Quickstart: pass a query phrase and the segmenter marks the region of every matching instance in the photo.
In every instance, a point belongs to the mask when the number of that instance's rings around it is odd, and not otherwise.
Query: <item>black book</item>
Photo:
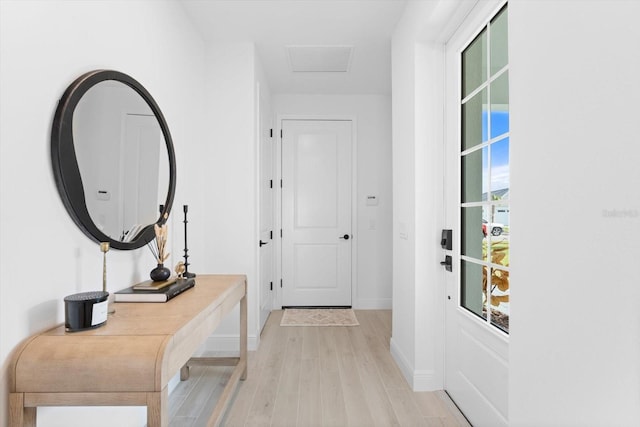
[[[175,283],[160,289],[154,290],[136,290],[133,286],[114,293],[114,302],[166,302],[187,290],[195,286],[195,278],[183,278],[181,279],[177,279]]]

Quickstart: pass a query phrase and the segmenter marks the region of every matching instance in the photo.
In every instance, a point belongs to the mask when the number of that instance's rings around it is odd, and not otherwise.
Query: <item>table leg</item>
[[[33,407],[24,407],[24,393],[10,393],[9,398],[9,427],[36,427],[37,413],[37,408]]]
[[[169,427],[168,412],[168,389],[166,386],[161,392],[147,393],[147,427]]]
[[[190,375],[190,367],[186,364],[181,368],[180,373],[180,379],[181,381],[185,381],[189,379]]]

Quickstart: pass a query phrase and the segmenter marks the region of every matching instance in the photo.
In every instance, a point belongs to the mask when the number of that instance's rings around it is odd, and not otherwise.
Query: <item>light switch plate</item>
[[[110,200],[110,192],[106,190],[98,190],[97,193],[97,199],[102,201],[106,201]]]
[[[399,225],[399,236],[401,239],[408,240],[408,234],[406,225],[404,222],[400,222]]]

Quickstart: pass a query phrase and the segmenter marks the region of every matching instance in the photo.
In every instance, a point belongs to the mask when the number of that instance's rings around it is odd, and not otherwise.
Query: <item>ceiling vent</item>
[[[287,46],[288,56],[292,72],[348,72],[350,66],[353,50],[353,46]]]

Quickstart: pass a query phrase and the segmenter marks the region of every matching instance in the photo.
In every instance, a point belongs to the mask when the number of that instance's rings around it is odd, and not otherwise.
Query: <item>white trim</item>
[[[261,184],[262,164],[261,157],[262,153],[261,134],[261,111],[260,107],[261,95],[261,88],[260,81],[255,81],[254,106],[254,117],[255,121],[254,126],[254,154],[255,169],[254,184],[256,187],[256,196],[254,202],[256,215],[255,216],[255,241],[260,243],[261,239],[261,203],[263,197]],[[255,244],[254,255],[254,261],[256,268],[256,296],[254,304],[256,309],[256,330],[261,331],[260,319],[261,319],[261,302],[262,259],[260,255],[260,246]]]
[[[409,362],[396,343],[393,337],[390,340],[390,352],[394,360],[400,369],[404,377],[409,384],[409,385],[413,390],[413,366]]]
[[[433,370],[415,370],[413,376],[413,391],[417,392],[442,390],[442,382]]]
[[[275,246],[274,251],[274,292],[272,295],[272,310],[282,309],[282,289],[280,286],[282,278],[282,238],[281,234],[282,228],[282,188],[280,184],[282,177],[282,139],[281,135],[282,129],[282,119],[280,115],[276,115],[274,126],[275,140],[274,154],[275,158],[274,167],[274,184],[275,190],[274,205],[274,238],[273,242]]]
[[[256,186],[257,190],[256,205],[256,242],[261,241],[262,199],[264,196],[262,193],[262,153],[263,149],[262,138],[262,132],[270,129],[275,132],[273,124],[273,115],[270,110],[264,118],[269,121],[262,124],[262,116],[263,112],[260,108],[261,101],[265,96],[261,90],[260,81],[256,81],[256,131],[255,135],[256,153]],[[261,317],[262,313],[261,302],[262,258],[260,252],[260,246],[256,245],[255,251],[257,271],[257,312],[257,330],[261,331],[264,325],[261,325]],[[277,194],[271,193],[271,225],[274,236],[270,243],[276,246],[276,204]],[[277,272],[275,263],[276,259],[277,248],[274,248],[271,263],[271,279],[275,285]],[[274,157],[276,148],[272,145],[271,154],[271,178],[274,182],[274,187],[276,182],[275,167],[276,166]],[[274,290],[268,296],[268,301],[267,305],[270,310],[274,310]],[[273,136],[271,136],[271,144],[276,144]],[[269,110],[273,109],[268,102]],[[266,101],[270,101],[268,97]],[[263,125],[264,129],[260,126]]]
[[[446,40],[445,45],[452,45],[452,41],[455,46],[454,50],[457,54],[461,54],[464,49],[484,30],[489,23],[509,0],[484,0],[476,3],[467,13],[463,20],[453,34]]]
[[[282,138],[281,136],[283,120],[320,121],[350,121],[352,124],[352,191],[351,198],[352,203],[351,212],[351,233],[354,244],[351,245],[351,263],[352,267],[351,288],[351,305],[355,308],[358,287],[357,272],[357,237],[355,232],[358,228],[357,187],[358,183],[357,178],[357,116],[353,115],[321,115],[305,114],[301,115],[293,114],[277,114],[276,118],[277,136],[276,155],[277,159],[276,164],[276,175],[278,182],[282,179]],[[282,309],[282,290],[279,285],[282,277],[282,240],[278,233],[275,257],[276,257],[276,293],[274,301],[274,309]],[[277,218],[275,218],[276,226],[278,230],[282,230],[282,188],[278,185],[275,203],[277,204]]]
[[[415,370],[395,342],[393,338],[390,339],[390,352],[393,358],[400,369],[404,377],[413,391],[433,391],[442,389],[442,384],[434,370]]]

